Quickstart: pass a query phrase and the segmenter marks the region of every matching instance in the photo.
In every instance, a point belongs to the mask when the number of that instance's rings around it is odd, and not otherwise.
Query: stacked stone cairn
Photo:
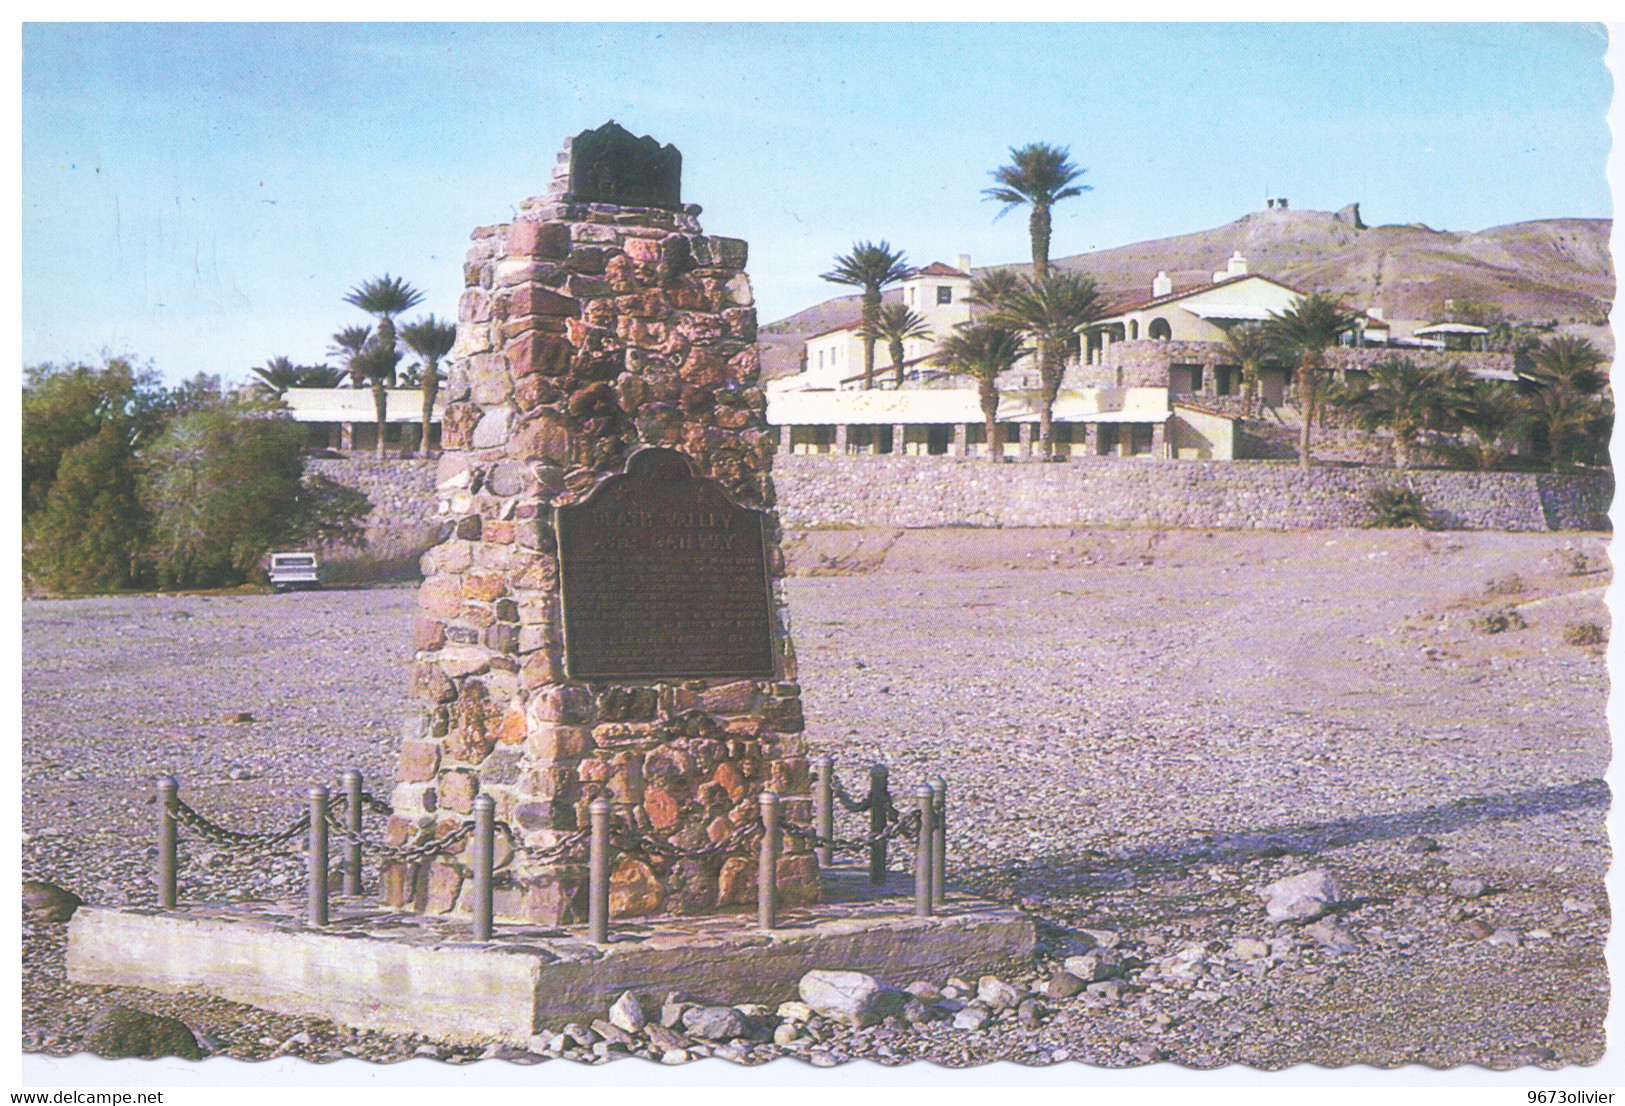
[[[785,629],[780,531],[769,470],[775,444],[765,417],[745,241],[704,235],[694,205],[637,206],[583,201],[571,191],[571,146],[599,130],[568,141],[550,192],[522,203],[514,221],[473,231],[450,371],[437,482],[442,539],[425,554],[411,683],[415,710],[406,723],[385,843],[396,845],[451,833],[469,817],[476,794],[492,795],[497,816],[529,848],[543,850],[588,824],[588,805],[598,795],[612,800],[616,817],[637,833],[687,850],[702,849],[758,818],[761,792],[778,791],[786,820],[810,825],[809,775],[794,657]],[[553,507],[577,502],[644,445],[675,448],[741,506],[765,510],[776,672],[769,678],[578,681],[565,673]],[[756,901],[756,855],[748,848],[733,856],[618,855],[611,876],[611,916],[697,913]],[[587,871],[580,859],[551,863],[514,850],[497,833],[494,917],[501,920],[557,925],[585,921]],[[386,864],[382,883],[385,904],[442,914],[469,910],[471,849],[460,843],[426,864]],[[807,844],[787,834],[776,877],[782,904],[818,901],[818,866]]]

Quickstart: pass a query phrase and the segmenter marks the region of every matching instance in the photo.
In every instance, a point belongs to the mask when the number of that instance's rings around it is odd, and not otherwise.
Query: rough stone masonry
[[[769,471],[774,449],[761,388],[746,242],[703,234],[696,207],[679,200],[680,154],[610,124],[567,141],[548,194],[522,202],[514,222],[474,230],[449,377],[436,493],[443,521],[440,541],[425,554],[411,683],[416,712],[406,725],[386,842],[394,845],[456,830],[481,792],[494,797],[497,815],[529,848],[546,849],[586,824],[588,804],[602,794],[628,828],[688,851],[703,848],[757,818],[761,791],[775,789],[791,822],[811,823],[808,770],[794,657],[783,618],[781,533]],[[768,678],[571,679],[566,673],[554,507],[577,503],[645,446],[674,448],[740,506],[764,510],[775,672]],[[755,900],[754,856],[642,857],[622,853],[611,871],[611,914],[691,913]],[[545,863],[507,847],[499,832],[494,912],[498,919],[560,925],[585,918],[586,870],[581,862]],[[460,850],[426,864],[385,867],[385,901],[433,913],[467,911],[471,882]],[[776,877],[785,903],[817,901],[819,886],[814,856],[789,836]]]

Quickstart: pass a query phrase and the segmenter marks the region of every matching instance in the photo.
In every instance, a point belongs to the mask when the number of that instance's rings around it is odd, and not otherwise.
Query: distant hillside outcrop
[[[1056,267],[1080,272],[1096,280],[1110,305],[1127,305],[1146,298],[1157,271],[1166,271],[1178,291],[1207,283],[1236,251],[1247,260],[1250,271],[1307,291],[1321,290],[1358,309],[1381,308],[1389,319],[1424,319],[1447,300],[1469,302],[1516,319],[1543,323],[1553,321],[1613,352],[1606,317],[1614,297],[1615,279],[1609,247],[1611,219],[1548,219],[1509,225],[1472,233],[1437,231],[1422,225],[1365,226],[1356,203],[1334,213],[1271,208],[1210,230],[1056,259]],[[837,297],[760,328],[765,379],[796,372],[802,344],[808,336],[856,320],[861,306],[858,295]],[[1026,272],[1028,264],[980,267],[977,274],[1000,266]]]

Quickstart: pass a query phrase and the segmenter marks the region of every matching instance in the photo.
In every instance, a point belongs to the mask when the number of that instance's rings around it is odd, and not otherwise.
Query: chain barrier
[[[860,800],[853,800],[841,783],[838,777],[831,773],[832,792],[837,800],[844,809],[851,813],[859,813],[869,810],[875,797],[872,792]]]
[[[183,801],[176,798],[176,820],[195,832],[210,844],[228,848],[274,848],[306,832],[309,826],[309,813],[303,813],[284,830],[274,833],[245,833],[219,826],[192,809]]]
[[[855,839],[826,838],[820,836],[811,828],[786,821],[781,823],[781,829],[786,833],[804,840],[812,847],[831,848],[838,852],[861,851],[875,844],[890,840],[900,835],[908,839],[917,839],[920,822],[920,812],[916,810],[889,823],[886,829]]]

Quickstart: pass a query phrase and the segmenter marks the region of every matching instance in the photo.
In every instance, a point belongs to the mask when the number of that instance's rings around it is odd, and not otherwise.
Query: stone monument
[[[812,821],[801,707],[780,582],[784,568],[770,467],[774,450],[764,406],[745,242],[703,234],[696,206],[680,202],[680,153],[611,123],[568,140],[547,195],[522,202],[514,221],[473,231],[446,394],[437,490],[443,522],[440,541],[425,555],[411,681],[415,712],[406,725],[386,842],[395,845],[455,831],[482,792],[526,848],[543,851],[587,824],[588,803],[605,795],[628,830],[692,854],[757,818],[761,791],[776,789],[792,822]],[[755,857],[649,853],[618,857],[611,876],[611,914],[693,913],[755,901]],[[497,838],[496,918],[556,925],[585,919],[586,870],[580,861],[540,861]],[[440,914],[468,910],[465,852],[420,865],[392,864],[383,873],[385,902]],[[787,836],[776,879],[785,903],[819,898],[816,860],[799,840]]]

